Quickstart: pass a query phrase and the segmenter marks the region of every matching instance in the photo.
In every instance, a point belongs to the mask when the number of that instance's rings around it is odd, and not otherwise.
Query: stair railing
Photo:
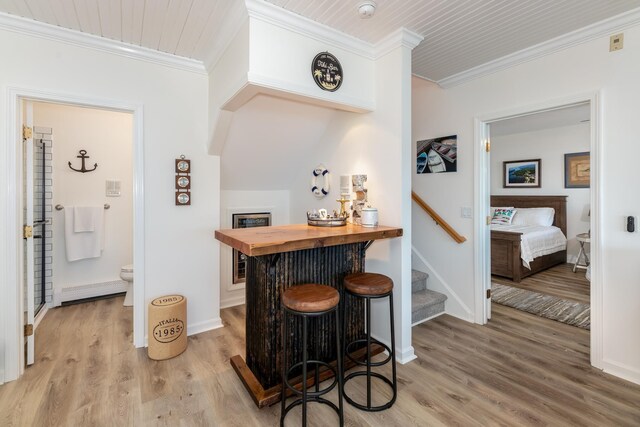
[[[467,239],[463,236],[458,233],[439,215],[423,200],[414,192],[412,190],[412,199],[434,220],[436,224],[442,227],[450,236],[454,240],[458,243],[464,243]]]

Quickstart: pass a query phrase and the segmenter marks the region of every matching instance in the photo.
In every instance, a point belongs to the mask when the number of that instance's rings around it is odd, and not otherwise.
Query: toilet
[[[121,279],[127,282],[127,288],[126,295],[124,301],[124,306],[133,306],[133,281],[134,277],[133,268],[133,264],[128,264],[130,265],[125,265],[121,267],[120,275]]]

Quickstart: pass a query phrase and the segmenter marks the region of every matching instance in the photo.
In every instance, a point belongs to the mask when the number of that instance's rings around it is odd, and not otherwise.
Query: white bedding
[[[545,255],[551,254],[566,249],[567,239],[559,228],[554,226],[508,225],[491,225],[491,230],[496,231],[514,232],[523,233],[521,243],[521,256],[523,264],[526,268],[530,269],[530,263],[536,258]]]

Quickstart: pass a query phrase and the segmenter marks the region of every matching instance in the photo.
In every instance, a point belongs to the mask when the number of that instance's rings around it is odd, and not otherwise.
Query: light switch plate
[[[461,217],[464,218],[471,218],[473,217],[472,212],[472,208],[470,207],[461,207]]]

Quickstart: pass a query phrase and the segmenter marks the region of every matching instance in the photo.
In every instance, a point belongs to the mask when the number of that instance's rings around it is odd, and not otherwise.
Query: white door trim
[[[136,347],[144,347],[145,323],[145,267],[144,234],[144,190],[143,105],[135,103],[90,97],[80,95],[17,87],[7,87],[7,132],[5,150],[6,159],[3,172],[5,185],[4,192],[6,207],[4,214],[5,243],[4,256],[0,258],[0,271],[4,272],[0,277],[0,318],[0,333],[4,332],[5,348],[0,350],[4,352],[4,381],[12,381],[19,377],[23,369],[19,356],[25,342],[21,332],[23,321],[21,314],[22,300],[22,281],[21,252],[22,239],[20,234],[22,217],[22,183],[21,146],[20,123],[21,119],[20,103],[23,99],[131,112],[133,116],[133,175],[134,223],[133,237],[134,255],[134,278],[136,285],[134,289],[133,342]]]
[[[591,114],[590,139],[591,163],[591,267],[591,329],[590,333],[591,347],[591,365],[603,369],[603,316],[601,219],[602,158],[601,117],[600,93],[596,91],[552,100],[538,104],[521,107],[515,107],[507,110],[479,116],[475,118],[474,152],[474,176],[475,180],[474,199],[474,271],[475,323],[486,324],[488,315],[485,302],[485,291],[490,285],[490,272],[489,231],[485,219],[489,212],[489,203],[490,189],[488,184],[489,174],[488,157],[485,153],[484,142],[488,132],[488,125],[492,122],[566,107],[574,104],[590,103]]]

